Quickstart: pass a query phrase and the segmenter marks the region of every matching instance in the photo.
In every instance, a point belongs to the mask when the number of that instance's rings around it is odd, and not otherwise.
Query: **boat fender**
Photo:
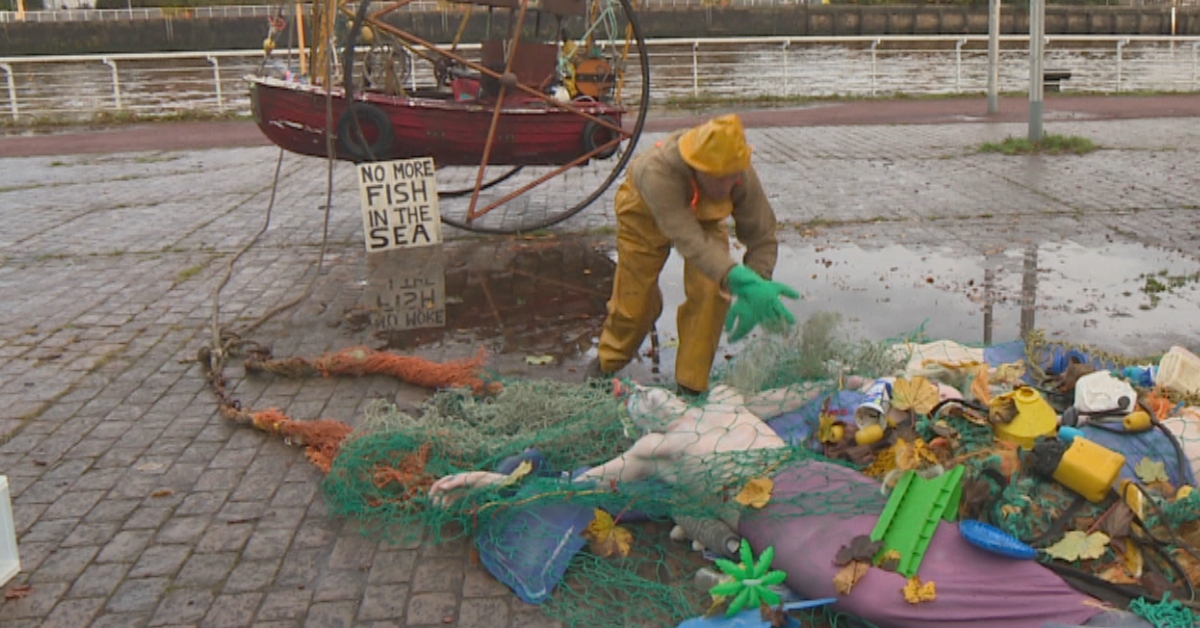
[[[382,110],[368,103],[353,101],[340,117],[337,126],[338,147],[340,152],[356,161],[377,161],[388,158],[394,136],[394,131],[390,120]],[[377,138],[368,146],[364,144],[364,139],[355,127],[357,118],[358,124],[372,126],[378,130]]]
[[[585,152],[591,152],[612,140],[617,133],[611,129],[590,119],[584,127],[583,136],[583,144]],[[613,156],[619,148],[619,143],[609,147],[592,156],[596,159],[607,159]],[[597,117],[614,126],[620,126],[611,117],[602,115]]]

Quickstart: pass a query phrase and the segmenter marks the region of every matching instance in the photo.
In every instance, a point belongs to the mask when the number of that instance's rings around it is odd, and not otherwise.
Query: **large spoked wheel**
[[[577,93],[569,104],[581,110],[600,102],[625,108],[618,131],[612,118],[604,115],[580,116],[584,124],[580,140],[589,157],[576,165],[525,166],[510,175],[503,166],[451,167],[439,169],[438,188],[474,188],[476,180],[480,181],[479,192],[448,198],[443,194],[439,199],[443,223],[475,232],[507,234],[526,232],[549,227],[576,215],[601,198],[617,180],[633,154],[644,125],[649,105],[649,62],[641,29],[629,0],[592,0],[588,15],[601,16],[588,21],[578,19],[578,27],[568,21],[568,28],[575,26],[576,33],[589,32],[594,35],[591,56],[574,65]],[[604,11],[607,6],[611,12],[607,26],[611,30],[615,23],[620,33],[605,33]],[[509,174],[503,181],[496,181],[495,176]],[[606,35],[617,35],[606,41]]]
[[[509,32],[523,35],[504,42],[505,63],[488,65],[469,58],[454,46],[437,46],[417,36],[365,19],[368,24],[391,33],[420,51],[416,54],[429,62],[426,72],[442,90],[454,75],[445,62],[451,58],[465,70],[471,70],[492,93],[492,99],[478,101],[491,117],[478,165],[438,163],[439,207],[444,224],[478,233],[515,234],[546,228],[570,218],[602,198],[620,176],[634,152],[649,110],[649,64],[644,39],[630,0],[588,0],[584,15],[560,19],[546,33],[547,20],[526,19],[526,13],[533,15],[532,0],[517,0]],[[525,154],[515,154],[510,147],[523,139],[513,137],[511,112],[514,107],[539,107],[578,128],[578,153],[541,160],[534,142]],[[529,43],[529,29],[554,42],[569,40],[579,50],[569,57],[560,52],[557,75],[567,87],[530,86],[514,82],[513,50]]]

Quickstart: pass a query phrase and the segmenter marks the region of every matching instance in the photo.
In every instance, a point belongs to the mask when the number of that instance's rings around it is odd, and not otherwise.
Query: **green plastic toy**
[[[893,491],[870,536],[871,541],[883,541],[883,546],[876,558],[891,550],[899,552],[900,560],[896,571],[910,578],[915,575],[939,522],[943,520],[952,521],[956,519],[962,492],[961,483],[964,467],[959,466],[932,479],[921,478],[912,470],[904,474]]]
[[[710,589],[710,594],[714,596],[733,596],[726,613],[726,617],[732,617],[744,608],[754,609],[765,603],[769,606],[777,606],[781,600],[779,595],[769,589],[771,585],[781,584],[786,579],[786,573],[779,570],[769,570],[774,554],[774,547],[766,547],[755,562],[748,540],[742,539],[739,551],[742,564],[737,564],[725,559],[718,559],[714,561],[719,570],[734,579],[719,584]]]

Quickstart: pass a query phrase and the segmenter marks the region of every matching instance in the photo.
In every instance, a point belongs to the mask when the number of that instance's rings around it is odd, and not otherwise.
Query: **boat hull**
[[[319,87],[270,78],[249,78],[254,120],[267,138],[284,149],[304,155],[326,157],[328,119],[333,121],[335,158],[352,161],[432,157],[439,166],[480,166],[496,104],[483,101],[457,102],[451,96],[426,98],[365,93],[354,100],[355,114],[348,114],[349,103],[337,88],[328,95]],[[506,99],[500,110],[488,165],[565,165],[580,159],[592,149],[616,136],[614,132],[576,113],[562,109],[520,93],[517,98]],[[619,127],[624,108],[588,100],[571,104],[592,116],[603,116]],[[349,143],[349,136],[359,133],[371,148],[364,151],[361,141]],[[379,126],[390,125],[390,140]],[[333,116],[326,113],[328,99]]]

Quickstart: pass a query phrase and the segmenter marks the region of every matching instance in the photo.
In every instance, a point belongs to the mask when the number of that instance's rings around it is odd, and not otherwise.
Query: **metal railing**
[[[676,101],[724,99],[740,100],[984,93],[987,85],[987,36],[789,37],[647,40],[646,49],[650,67],[652,105]],[[277,76],[298,72],[297,51],[280,49],[267,59],[257,51],[234,51],[60,56],[0,57],[0,122],[11,127],[50,122],[77,122],[120,116],[185,116],[191,113],[249,115],[249,96],[244,76],[259,73]],[[1046,38],[1045,67],[1071,70],[1071,77],[1063,84],[1066,91],[1097,93],[1132,91],[1193,92],[1200,88],[1200,37],[1132,36],[1058,36]],[[1028,37],[1006,36],[1001,38],[999,90],[1003,92],[1025,92],[1029,86]],[[431,85],[435,82],[426,62],[413,65],[410,84]],[[463,54],[477,54],[478,46],[463,46]],[[637,84],[630,83],[626,93],[639,93]],[[628,69],[626,75],[637,81],[638,72]]]
[[[146,19],[237,17],[271,16],[278,12],[278,5],[233,5],[223,6],[172,8],[151,7],[118,9],[71,8],[52,10],[28,11],[21,14],[15,11],[0,11],[0,23],[21,21],[38,22],[133,20]],[[719,0],[713,3],[702,0],[639,0],[638,7],[704,6],[710,4],[729,6],[776,6],[802,4],[809,0]],[[414,0],[398,10],[403,11],[424,12],[453,7],[461,8],[465,6],[439,2],[435,0]],[[311,14],[311,4],[300,4],[307,14]],[[353,12],[354,6],[351,2],[346,7]],[[1200,0],[1185,0],[1199,3]],[[820,0],[813,0],[816,5]],[[289,12],[294,10],[289,5]]]
[[[269,16],[278,11],[278,5],[239,5],[171,8],[147,7],[119,9],[94,9],[68,5],[69,8],[19,12],[13,11],[0,11],[0,23],[21,21],[48,22],[90,20],[94,21],[173,18],[240,17]],[[821,0],[638,0],[636,7],[645,8],[695,6],[781,6],[801,4],[822,5]],[[1200,0],[1112,0],[1105,5],[1142,7],[1149,6],[1200,6]],[[429,11],[462,6],[436,0],[414,0],[398,10],[403,11]],[[300,4],[306,11],[311,12],[311,4]],[[72,4],[83,4],[78,0],[71,0]],[[353,11],[353,2],[346,6]]]

